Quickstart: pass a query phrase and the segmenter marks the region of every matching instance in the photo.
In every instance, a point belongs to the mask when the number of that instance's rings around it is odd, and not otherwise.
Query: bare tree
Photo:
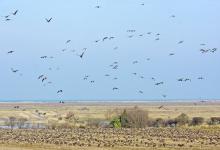
[[[17,125],[19,129],[23,128],[25,124],[26,121],[27,123],[28,119],[27,118],[21,117],[17,119]]]
[[[7,121],[4,123],[12,129],[13,129],[16,124],[16,117],[10,116],[12,117],[9,117]]]

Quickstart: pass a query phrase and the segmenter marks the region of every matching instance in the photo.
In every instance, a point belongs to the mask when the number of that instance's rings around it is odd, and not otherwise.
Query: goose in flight
[[[143,91],[139,90],[139,93],[142,94],[143,94]]]
[[[15,15],[19,12],[18,11],[17,9],[16,11],[11,14]]]
[[[162,95],[164,99],[165,98],[168,96],[164,94]]]
[[[191,83],[191,79],[187,78],[184,80],[185,82],[190,81]]]
[[[47,81],[47,77],[44,77],[42,80],[43,83],[46,79]]]
[[[1,17],[8,18],[10,17],[10,15],[5,15],[7,16],[3,16]]]
[[[59,93],[63,93],[63,90],[59,90],[58,89],[57,94]]]
[[[37,78],[40,79],[44,77],[44,75],[41,75]]]
[[[216,50],[217,52],[217,48],[212,48],[214,49],[210,50],[213,54]]]
[[[116,37],[111,36],[113,37],[109,37],[109,40],[111,40],[115,38]]]
[[[66,43],[67,44],[71,42],[71,40],[67,40]]]
[[[137,31],[135,30],[127,30],[127,32],[131,32],[132,33]]]
[[[16,69],[16,70],[12,68],[11,67],[11,71],[14,73],[17,73],[19,70]]]
[[[180,79],[176,80],[181,82],[185,79],[181,78],[178,78]]]
[[[114,87],[113,90],[114,92],[114,90],[118,90],[120,88]]]
[[[199,80],[203,80],[205,78],[201,77],[198,77]]]
[[[169,56],[171,56],[175,55],[175,53],[170,53]]]
[[[85,52],[86,51],[82,52],[83,53],[78,56],[81,58],[83,58]]]
[[[14,53],[14,51],[9,51],[6,53],[10,54]]]
[[[137,64],[139,62],[137,61],[133,61],[133,64]]]
[[[39,58],[43,59],[47,58],[47,56],[42,56]]]
[[[103,42],[108,39],[108,37],[104,37],[102,40]]]
[[[102,7],[98,5],[96,6],[94,7],[96,8],[100,8]]]
[[[47,23],[51,22],[52,18],[53,17],[49,18],[48,20],[48,18],[44,19],[48,22]]]
[[[179,41],[178,44],[181,44],[185,41]]]
[[[154,84],[158,86],[159,85],[165,84],[164,83],[164,82],[159,82]]]
[[[114,69],[118,69],[118,65],[116,65],[112,68]]]

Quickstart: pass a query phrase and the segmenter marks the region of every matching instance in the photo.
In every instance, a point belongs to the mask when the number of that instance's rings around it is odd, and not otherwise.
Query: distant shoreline
[[[62,101],[68,104],[164,104],[168,103],[172,104],[179,103],[177,104],[198,103],[203,103],[207,104],[214,103],[220,103],[220,99],[218,100],[76,100],[65,100],[47,100],[43,101],[37,100],[24,101],[20,100],[11,100],[1,101],[0,99],[0,105],[3,104],[39,104],[59,104],[60,101]]]

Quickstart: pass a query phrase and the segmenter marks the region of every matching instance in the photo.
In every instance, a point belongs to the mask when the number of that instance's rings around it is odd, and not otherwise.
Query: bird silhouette
[[[39,58],[43,59],[47,58],[47,56],[42,56]]]
[[[52,19],[52,17],[48,19],[49,18],[44,19],[48,22],[46,23],[50,23]]]
[[[63,93],[63,90],[59,90],[58,89],[57,94],[62,93]]]
[[[10,21],[12,19],[8,18],[6,19],[4,20],[6,21]]]
[[[114,87],[113,86],[113,91],[116,90],[118,90],[120,88]]]
[[[139,90],[139,93],[142,94],[143,94],[143,91]]]
[[[71,42],[71,40],[67,40],[66,43],[67,44]]]
[[[17,9],[16,11],[11,14],[15,15],[19,12],[18,11]]]
[[[48,79],[46,78],[48,77],[44,77],[44,79],[43,77],[41,81],[43,82]]]
[[[100,8],[102,7],[98,5],[96,6],[94,7],[96,8]]]
[[[159,82],[154,84],[158,86],[159,85],[165,84],[164,83],[164,82]]]
[[[14,51],[9,51],[6,53],[10,54],[14,53]]]
[[[37,78],[40,79],[44,77],[44,75],[41,75]]]
[[[13,73],[17,73],[19,70],[11,68],[11,70]]]
[[[108,39],[108,37],[104,37],[102,40],[103,42]]]
[[[185,41],[179,41],[178,44],[181,44]]]

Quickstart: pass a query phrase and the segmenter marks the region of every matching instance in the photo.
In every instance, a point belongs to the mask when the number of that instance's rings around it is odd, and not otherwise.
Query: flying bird
[[[16,70],[12,68],[11,67],[11,71],[14,73],[17,73],[19,70],[16,69]]]
[[[42,80],[43,83],[46,79],[47,81],[47,77],[44,77]]]
[[[104,42],[107,38],[108,40],[108,37],[104,37],[102,40]]]
[[[66,43],[67,44],[71,42],[71,40],[67,40]]]
[[[118,90],[120,88],[114,87],[113,90],[114,92],[114,90]]]
[[[181,44],[185,41],[179,41],[178,44]]]
[[[11,14],[15,15],[19,12],[18,11],[17,9],[16,11]]]
[[[14,53],[14,51],[9,51],[6,53],[10,54]]]
[[[44,19],[48,22],[47,23],[51,22],[52,18],[53,17],[49,18],[48,20],[48,18]]]
[[[44,75],[41,75],[37,78],[40,79],[44,77]]]
[[[201,77],[198,77],[199,80],[203,80],[205,78]]]
[[[143,94],[143,91],[139,90],[139,93],[142,94]]]
[[[39,58],[43,59],[47,58],[47,56],[42,56]]]
[[[98,5],[96,6],[94,7],[96,8],[100,8],[102,7]]]
[[[159,85],[165,84],[164,83],[164,82],[159,82],[154,84],[158,86]]]
[[[59,90],[58,89],[57,94],[59,93],[63,93],[63,90]]]

